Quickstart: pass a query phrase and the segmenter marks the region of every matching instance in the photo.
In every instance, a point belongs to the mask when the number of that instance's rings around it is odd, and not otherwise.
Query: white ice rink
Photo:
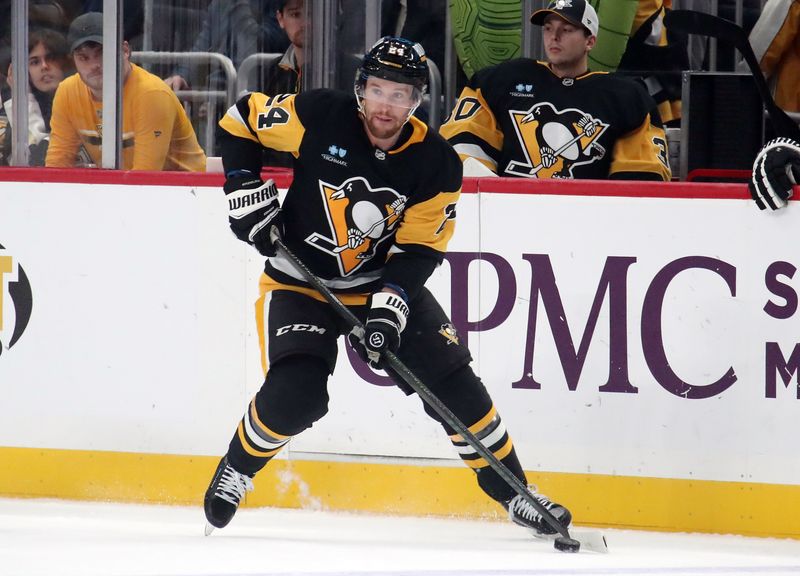
[[[241,509],[230,526],[204,537],[204,517],[200,508],[0,499],[0,576],[251,576],[262,575],[299,576],[305,575],[414,576],[636,575],[661,576],[800,575],[800,541],[691,534],[668,534],[604,529],[612,553],[606,555],[590,553],[568,554],[555,551],[549,543],[532,540],[525,531],[507,522],[409,518],[275,509]]]

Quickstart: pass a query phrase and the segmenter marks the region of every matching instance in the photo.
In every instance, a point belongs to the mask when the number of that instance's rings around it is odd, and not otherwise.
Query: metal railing
[[[237,72],[231,59],[219,53],[207,52],[174,52],[152,51],[137,51],[131,53],[131,60],[137,63],[160,64],[187,64],[194,67],[216,65],[221,69],[225,77],[225,90],[176,90],[177,97],[182,101],[205,102],[209,104],[209,110],[205,118],[206,123],[205,128],[204,149],[207,155],[213,155],[215,142],[215,129],[217,120],[211,111],[216,103],[222,102],[229,106],[236,102],[237,94]]]
[[[250,83],[252,73],[257,70],[261,64],[281,59],[284,55],[281,53],[256,53],[250,55],[243,59],[238,68],[236,86],[236,94],[238,98],[249,91],[248,87]]]
[[[438,131],[442,120],[442,83],[441,74],[438,67],[434,61],[429,59],[428,61],[429,67],[429,99],[430,103],[428,124],[434,130]]]
[[[232,104],[240,92],[246,89],[252,70],[260,63],[277,55],[271,54],[257,54],[245,59],[240,66],[238,72],[230,59],[220,54],[208,52],[161,52],[147,50],[134,52],[131,59],[137,62],[166,64],[183,63],[193,66],[212,65],[221,69],[225,78],[225,88],[218,90],[183,90],[176,92],[182,101],[206,101],[216,104],[220,102]],[[441,73],[435,64],[431,67],[429,104],[430,108],[429,124],[436,129],[449,112],[457,97],[455,81],[458,71],[458,63],[452,40],[452,29],[447,2],[448,15],[446,27],[445,62]],[[541,56],[541,29],[528,23],[531,11],[546,5],[547,0],[522,0],[522,56]],[[677,8],[695,8],[718,14],[722,10],[741,25],[748,15],[746,9],[751,5],[742,0],[731,0],[725,12],[726,4],[721,0],[674,0]],[[12,27],[14,34],[14,61],[26,61],[27,0],[13,0],[11,4],[15,14]],[[365,41],[377,35],[379,30],[380,12],[368,1],[364,6],[365,22]],[[152,46],[152,21],[154,17],[153,0],[145,0],[144,47]],[[14,131],[15,139],[13,164],[25,164],[26,151],[24,130]],[[706,45],[709,67],[712,71],[718,69],[716,41],[710,40]],[[23,66],[18,72],[20,81],[13,92],[17,100],[24,100],[26,84],[23,75],[26,71]],[[26,125],[26,107],[15,107],[15,121]],[[206,148],[213,151],[213,139],[214,129],[209,129],[206,138]],[[322,56],[329,51],[323,42]],[[112,4],[117,0],[104,0],[104,4]],[[213,117],[208,119],[209,127],[215,121]],[[760,0],[762,8],[767,0]]]

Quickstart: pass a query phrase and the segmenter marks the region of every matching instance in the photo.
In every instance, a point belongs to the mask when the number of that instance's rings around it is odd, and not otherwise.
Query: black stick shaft
[[[775,102],[761,70],[759,62],[754,53],[747,34],[744,29],[733,22],[704,12],[685,10],[673,10],[668,13],[665,19],[665,25],[670,28],[687,33],[712,37],[730,43],[740,52],[748,66],[762,101],[768,112],[770,121],[777,135],[791,138],[796,140],[800,139],[800,128]]]
[[[568,530],[543,506],[531,494],[526,485],[509,470],[458,418],[447,406],[442,403],[416,375],[390,350],[381,354],[391,370],[389,374],[393,372],[407,384],[454,430],[475,450],[510,487],[540,513],[547,523],[562,536],[570,538]],[[272,238],[278,253],[285,258],[303,275],[307,282],[323,296],[334,309],[351,327],[361,331],[362,335],[364,328],[362,323],[304,263],[279,239]]]

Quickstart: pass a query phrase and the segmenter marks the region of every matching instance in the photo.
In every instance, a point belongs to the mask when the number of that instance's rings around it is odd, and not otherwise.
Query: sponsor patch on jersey
[[[535,97],[533,89],[533,85],[529,83],[517,83],[512,91],[510,91],[510,95],[516,97]]]
[[[323,159],[343,166],[347,166],[347,162],[342,160],[347,154],[347,150],[336,145],[334,143],[328,147],[328,154],[324,153],[321,155]]]

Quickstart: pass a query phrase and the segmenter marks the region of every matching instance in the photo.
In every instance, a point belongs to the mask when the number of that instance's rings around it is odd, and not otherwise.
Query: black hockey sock
[[[486,415],[476,423],[466,423],[469,429],[484,446],[522,482],[526,483],[525,475],[517,456],[511,439],[500,417],[493,406]],[[479,486],[489,496],[495,500],[502,503],[506,502],[517,493],[508,484],[489,464],[487,460],[482,457],[459,434],[452,434],[450,439],[463,461],[476,472]]]
[[[511,439],[500,416],[497,412],[490,396],[481,381],[468,365],[460,368],[442,380],[431,386],[432,391],[477,438],[489,450],[516,476],[525,484],[526,479]],[[517,494],[469,444],[439,417],[429,406],[424,407],[428,414],[441,423],[462,460],[476,472],[479,485],[487,495],[499,502],[504,503]]]
[[[282,435],[272,431],[260,421],[256,411],[256,400],[254,396],[247,411],[240,422],[234,435],[229,445],[228,456],[230,464],[240,473],[252,476],[269,462],[285,445],[292,436]]]
[[[271,367],[263,385],[251,402],[229,445],[228,456],[230,464],[240,473],[252,476],[267,464],[288,442],[292,437],[310,426],[327,412],[328,395],[327,388],[328,368],[323,360],[313,356],[297,355],[281,359]]]

